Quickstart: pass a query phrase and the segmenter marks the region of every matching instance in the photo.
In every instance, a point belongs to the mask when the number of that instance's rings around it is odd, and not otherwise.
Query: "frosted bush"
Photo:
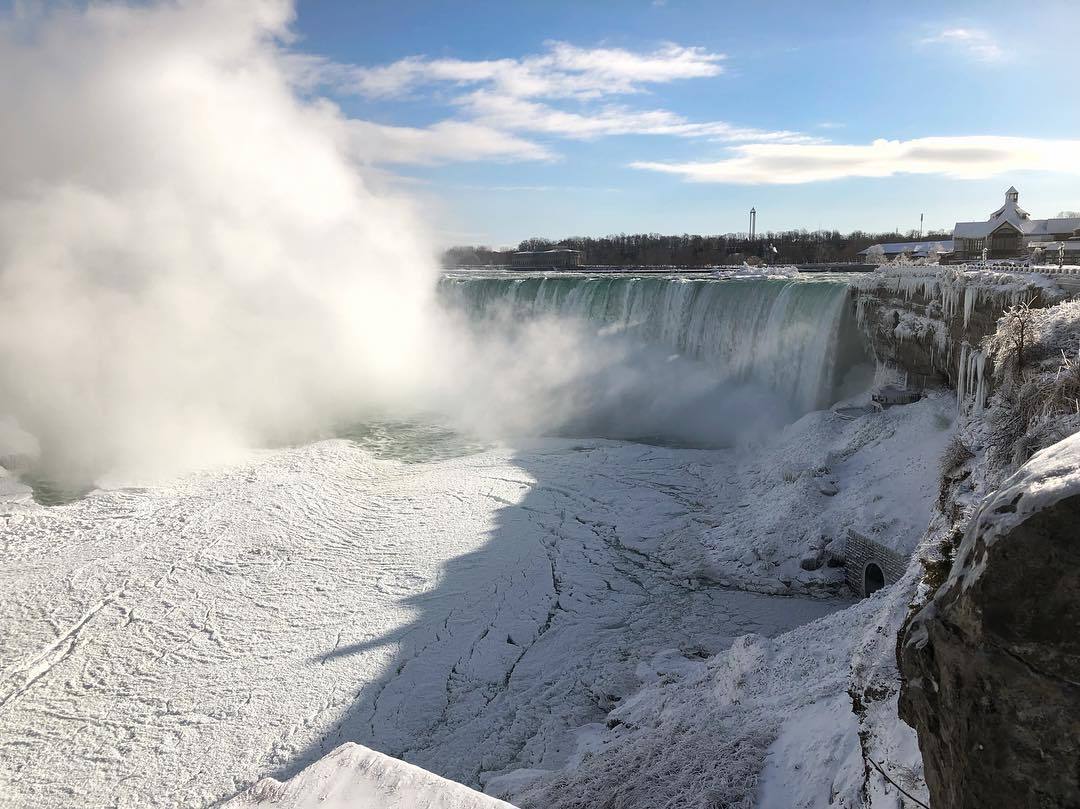
[[[991,427],[990,446],[994,464],[1003,468],[1017,468],[1037,451],[1059,441],[1080,427],[1080,301],[1070,301],[1044,309],[1033,309],[1021,306],[1007,312],[999,322],[997,332],[984,340],[984,349],[992,361],[993,373],[998,386],[988,414]]]

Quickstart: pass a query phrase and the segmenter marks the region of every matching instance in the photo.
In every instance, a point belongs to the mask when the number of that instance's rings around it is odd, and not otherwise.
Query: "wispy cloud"
[[[638,53],[620,48],[581,48],[565,42],[548,42],[544,53],[515,59],[479,60],[442,59],[413,56],[380,66],[341,65],[321,57],[297,55],[292,66],[295,77],[302,83],[330,84],[340,91],[375,98],[401,97],[426,86],[445,84],[462,87],[487,85],[500,93],[516,97],[570,98],[586,99],[616,94],[642,93],[646,85],[719,75],[723,70],[724,55],[696,47],[686,47],[668,43],[650,52]]]
[[[703,137],[726,141],[744,141],[748,140],[804,142],[812,139],[793,131],[772,132],[750,128],[740,128],[725,122],[693,122],[668,110],[634,110],[621,105],[606,105],[581,113],[560,109],[547,104],[487,91],[477,91],[459,98],[456,103],[475,120],[496,129],[538,133],[582,140],[615,135],[663,135],[685,137]]]
[[[740,184],[797,184],[853,177],[886,177],[898,174],[935,174],[962,179],[978,179],[1021,170],[1042,170],[1080,174],[1080,141],[988,136],[918,138],[906,141],[876,140],[869,144],[809,144],[757,143],[733,146],[731,158],[708,162],[661,162],[639,161],[631,164],[632,168],[676,174],[688,181]]]
[[[391,126],[355,119],[347,122],[349,146],[358,159],[373,164],[413,164],[418,165],[486,160],[491,161],[539,161],[556,159],[556,155],[543,146],[490,127],[471,122],[447,120],[422,128]]]
[[[561,185],[460,185],[454,187],[462,190],[507,193],[545,193],[549,192],[568,193],[620,193],[623,189],[614,187]]]
[[[328,86],[336,92],[378,99],[415,98],[425,94],[460,111],[454,119],[423,129],[369,125],[364,135],[379,141],[376,153],[392,154],[397,162],[407,162],[409,157],[427,162],[451,159],[450,154],[468,154],[464,159],[484,159],[485,153],[499,159],[552,159],[550,148],[523,139],[526,134],[580,140],[621,135],[645,135],[708,139],[727,142],[819,142],[814,138],[792,131],[766,131],[719,121],[696,122],[666,109],[634,109],[618,98],[648,93],[657,86],[680,80],[715,77],[723,72],[725,56],[705,49],[668,43],[644,53],[609,47],[585,48],[554,40],[539,54],[495,60],[468,60],[414,56],[377,66],[343,65],[318,56],[293,54],[288,62],[293,83],[311,89]],[[436,144],[430,135],[466,132],[465,126],[476,127],[477,140],[460,137]],[[436,156],[425,156],[425,143],[433,143]]]
[[[954,27],[944,29],[920,40],[921,45],[945,45],[959,50],[978,61],[985,62],[994,62],[1001,61],[1005,56],[1005,52],[992,35],[987,30],[976,28]]]

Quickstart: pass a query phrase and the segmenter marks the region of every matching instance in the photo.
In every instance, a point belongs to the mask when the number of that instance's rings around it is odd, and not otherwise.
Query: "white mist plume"
[[[476,434],[517,435],[554,434],[682,443],[694,446],[727,446],[754,440],[799,415],[793,406],[763,387],[726,381],[714,367],[680,356],[623,330],[550,314],[519,319],[510,306],[497,307],[476,324],[454,323],[446,330],[457,337],[441,347],[445,358],[431,378],[433,384],[441,384],[441,398],[459,425]]]
[[[289,85],[280,41],[287,36],[292,4],[275,0],[224,3],[196,0],[149,6],[95,3],[84,9],[17,10],[0,22],[0,102],[5,121],[0,137],[0,406],[37,437],[56,471],[165,466],[208,460],[219,449],[291,435],[312,421],[354,413],[364,403],[391,401],[411,389],[435,268],[422,228],[402,201],[374,195],[364,184],[350,150],[350,122],[327,100],[302,101]]]
[[[7,125],[0,129],[0,410],[38,440],[51,477],[85,480],[109,471],[142,477],[215,461],[233,449],[300,437],[375,413],[438,412],[455,424],[491,435],[555,432],[723,443],[786,418],[776,399],[748,389],[722,389],[712,372],[623,335],[597,335],[595,328],[547,319],[479,332],[435,306],[436,265],[422,225],[405,200],[374,193],[364,179],[363,131],[328,100],[303,98],[291,84],[287,44],[293,8],[286,0],[188,1],[153,5],[101,4],[0,16],[0,102]]]

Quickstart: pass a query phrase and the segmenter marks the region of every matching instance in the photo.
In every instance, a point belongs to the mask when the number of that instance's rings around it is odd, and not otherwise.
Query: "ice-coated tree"
[[[887,260],[883,246],[879,244],[870,247],[866,253],[866,263],[878,265],[884,264]]]

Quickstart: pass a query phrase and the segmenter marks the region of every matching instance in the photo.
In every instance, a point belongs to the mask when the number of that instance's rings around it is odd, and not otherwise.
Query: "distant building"
[[[582,266],[582,251],[566,248],[558,248],[544,251],[521,251],[513,253],[511,257],[511,266],[516,269],[556,269]]]
[[[890,243],[875,244],[859,252],[858,255],[868,259],[876,255],[892,260],[898,257],[913,258],[937,258],[953,251],[953,240],[948,240]]]
[[[1006,191],[1004,205],[991,214],[987,221],[957,222],[953,230],[954,259],[964,261],[981,259],[985,249],[987,259],[1026,257],[1042,246],[1044,254],[1058,249],[1059,245],[1054,243],[1069,242],[1080,237],[1080,217],[1041,219],[1034,219],[1018,205],[1019,192],[1013,186]]]
[[[1038,265],[1053,265],[1058,264],[1075,265],[1080,264],[1080,229],[1078,229],[1075,236],[1070,239],[1046,242],[1040,241],[1030,243],[1032,263]]]

